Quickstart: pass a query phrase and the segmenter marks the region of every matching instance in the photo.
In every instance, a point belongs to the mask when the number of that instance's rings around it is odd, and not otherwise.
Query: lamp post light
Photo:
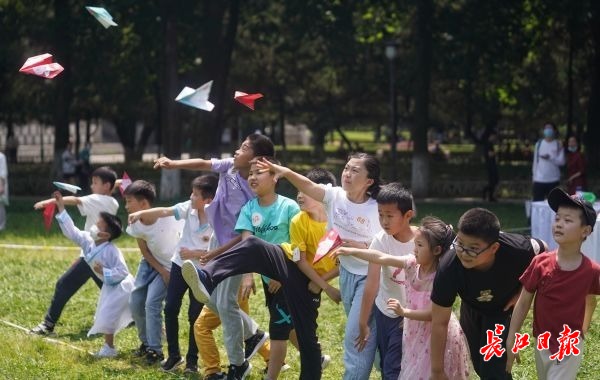
[[[390,126],[391,130],[390,147],[390,157],[392,165],[392,181],[397,181],[397,171],[396,167],[397,161],[397,144],[398,140],[397,135],[397,108],[396,97],[395,74],[395,61],[398,55],[398,41],[392,40],[387,42],[386,41],[385,54],[389,61],[390,75]]]

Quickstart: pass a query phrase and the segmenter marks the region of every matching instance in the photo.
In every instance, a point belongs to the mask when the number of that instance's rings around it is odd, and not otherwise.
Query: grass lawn
[[[130,327],[116,335],[116,344],[121,354],[114,360],[97,360],[84,351],[98,351],[103,342],[102,336],[87,337],[87,331],[91,325],[99,292],[90,280],[69,302],[56,329],[58,340],[71,346],[53,343],[38,337],[28,335],[16,327],[8,326],[6,321],[29,329],[41,321],[51,298],[56,279],[78,255],[78,250],[62,235],[54,222],[51,232],[45,233],[41,215],[31,209],[34,199],[16,199],[10,207],[8,229],[0,234],[0,244],[19,244],[70,247],[64,250],[7,248],[0,247],[0,290],[3,296],[0,300],[0,341],[4,342],[0,348],[0,378],[11,379],[70,379],[74,378],[159,379],[183,378],[181,371],[176,375],[162,373],[155,368],[150,368],[131,356],[130,352],[139,345],[135,329]],[[341,343],[344,329],[345,319],[341,306],[335,304],[324,296],[319,316],[319,334],[324,353],[331,355],[333,360],[323,375],[323,379],[340,379],[343,372]],[[425,202],[417,204],[419,216],[436,215],[455,225],[461,213],[477,204],[448,202]],[[595,379],[600,369],[598,319],[595,318],[591,333],[586,337],[586,355],[579,379]],[[505,229],[522,228],[526,225],[522,204],[501,203],[492,205],[491,209],[499,215]],[[529,347],[525,352],[522,364],[515,366],[514,379],[534,379],[533,348]],[[135,272],[139,258],[134,240],[125,235],[116,241],[118,246],[126,249],[124,253],[131,271]],[[267,326],[268,317],[259,285],[259,292],[251,301],[252,314],[262,326]],[[281,379],[297,379],[299,372],[299,357],[296,349],[290,348],[287,361],[293,367],[290,371],[282,374]],[[186,316],[187,302],[185,300],[180,317],[180,343],[183,350],[186,346],[187,326]],[[251,361],[255,369],[249,379],[260,379],[264,363],[258,356]],[[529,318],[523,332],[532,332]],[[225,351],[221,349],[222,364],[227,365]],[[374,370],[372,379],[381,378]],[[78,216],[77,212],[71,208],[71,215]],[[220,331],[215,335],[221,342]]]

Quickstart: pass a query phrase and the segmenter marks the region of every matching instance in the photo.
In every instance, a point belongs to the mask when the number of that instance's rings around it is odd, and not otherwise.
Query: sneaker
[[[205,272],[198,270],[191,260],[185,260],[182,265],[182,275],[185,281],[190,288],[194,297],[202,304],[206,304],[210,297],[210,292],[212,288],[209,284],[209,280]]]
[[[32,334],[44,336],[50,336],[55,335],[53,331],[54,327],[55,326],[51,325],[45,321],[43,321],[35,327],[28,331],[31,335]]]
[[[145,344],[142,343],[137,349],[133,350],[133,355],[136,357],[143,357],[146,355],[148,348]]]
[[[193,364],[186,364],[186,366],[184,370],[184,374],[197,374],[199,371],[198,366]],[[222,378],[224,379],[224,374]]]
[[[117,350],[114,348],[109,347],[106,343],[102,346],[102,347],[94,356],[98,358],[109,358],[116,357],[117,355]]]
[[[245,378],[248,374],[250,371],[252,367],[252,365],[246,360],[243,364],[239,366],[233,365],[233,364],[228,367],[227,380],[241,380]]]
[[[324,369],[328,366],[331,360],[331,358],[330,356],[325,354],[321,356],[321,368]]]
[[[161,370],[166,372],[170,372],[174,370],[178,367],[183,364],[184,360],[181,356],[169,356],[166,360],[161,363]]]
[[[225,374],[221,372],[217,372],[206,376],[205,375],[204,380],[224,380],[226,379],[226,375]]]
[[[155,365],[153,364],[159,363],[164,360],[164,355],[160,352],[158,352],[152,349],[147,349],[147,351],[145,357],[146,364],[151,365]]]
[[[244,341],[245,345],[245,360],[251,360],[252,358],[265,343],[268,338],[269,338],[269,334],[259,329],[258,328],[255,334]]]

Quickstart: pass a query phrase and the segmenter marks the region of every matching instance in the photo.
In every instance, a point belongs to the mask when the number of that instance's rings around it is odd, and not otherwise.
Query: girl
[[[342,187],[334,187],[316,184],[305,177],[287,168],[264,161],[259,161],[263,168],[268,168],[279,177],[285,177],[300,191],[316,201],[325,203],[327,215],[327,230],[336,229],[346,248],[369,248],[372,238],[381,230],[376,199],[380,186],[380,169],[378,159],[365,153],[358,153],[350,156],[343,170],[341,178]],[[360,380],[369,378],[374,359],[376,347],[376,333],[374,319],[371,314],[366,324],[359,324],[361,306],[368,266],[366,261],[351,257],[340,257],[339,281],[341,296],[347,318],[344,340],[344,380],[355,379]],[[334,272],[323,278],[327,281],[338,274]]]
[[[406,279],[407,307],[402,306],[397,299],[388,299],[388,308],[404,318],[403,346],[405,349],[402,356],[401,370],[399,380],[428,379],[431,372],[430,368],[431,304],[430,296],[436,271],[440,258],[449,248],[454,237],[451,227],[435,217],[424,217],[415,237],[415,254],[406,256],[393,256],[374,250],[370,250],[340,247],[333,255],[337,257],[352,256],[375,263],[402,268],[406,271]],[[469,354],[464,335],[456,318],[453,314],[449,324],[444,367],[449,379],[469,379]]]

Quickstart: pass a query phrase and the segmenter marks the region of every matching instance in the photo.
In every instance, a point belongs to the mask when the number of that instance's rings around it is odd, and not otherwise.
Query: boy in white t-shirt
[[[180,238],[184,225],[184,220],[177,220],[173,217],[160,218],[156,217],[143,217],[127,227],[126,232],[137,240],[142,256],[135,279],[135,287],[131,295],[129,302],[132,314],[141,344],[135,355],[140,357],[145,356],[152,362],[154,358],[162,356],[162,345],[161,341],[162,329],[162,318],[163,302],[167,293],[167,285],[169,281],[171,265],[171,258]],[[130,185],[124,190],[125,206],[129,213],[150,209],[156,197],[155,187],[149,182],[142,180],[137,180]],[[179,366],[183,360],[179,360]]]
[[[400,366],[402,359],[402,318],[389,309],[386,302],[390,299],[398,299],[402,305],[406,306],[406,297],[404,284],[405,274],[403,270],[396,268],[373,263],[369,263],[368,272],[363,295],[359,319],[360,330],[368,329],[368,319],[373,313],[377,329],[377,348],[379,352],[382,378],[387,379],[397,379],[400,373]],[[410,220],[414,217],[413,204],[413,198],[410,192],[398,183],[391,183],[381,187],[376,199],[378,207],[380,225],[384,229],[377,233],[370,245],[370,248],[396,256],[408,255],[414,252],[414,237],[417,227],[410,227]]]
[[[111,214],[116,214],[119,206],[117,201],[111,195],[118,177],[115,171],[105,165],[97,169],[92,173],[91,188],[92,194],[80,197],[72,196],[62,197],[65,205],[77,206],[82,216],[86,217],[84,230],[88,231],[97,222],[100,212],[107,212]],[[91,277],[100,289],[103,282],[98,278],[81,255],[57,281],[53,297],[43,321],[38,325],[30,330],[31,334],[46,335],[53,335],[54,328],[66,304],[70,299]],[[44,209],[46,205],[57,201],[53,198],[35,203],[34,208],[38,210]]]
[[[184,260],[193,260],[195,265],[200,266],[199,258],[207,252],[213,230],[208,221],[205,208],[214,198],[218,182],[217,176],[211,175],[203,175],[192,180],[192,193],[188,201],[176,204],[172,207],[158,207],[130,213],[128,220],[130,225],[141,219],[173,217],[178,220],[185,220],[182,236],[177,245],[171,259],[171,268],[165,304],[165,326],[168,349],[168,358],[162,366],[172,369],[183,362],[179,347],[179,315],[184,295],[189,288],[182,277],[181,266]],[[186,373],[198,373],[198,350],[194,336],[193,326],[204,305],[198,302],[190,293],[188,312],[189,331],[188,338],[188,350],[186,356]],[[146,354],[146,362],[160,363],[164,359],[163,354],[156,352]]]

